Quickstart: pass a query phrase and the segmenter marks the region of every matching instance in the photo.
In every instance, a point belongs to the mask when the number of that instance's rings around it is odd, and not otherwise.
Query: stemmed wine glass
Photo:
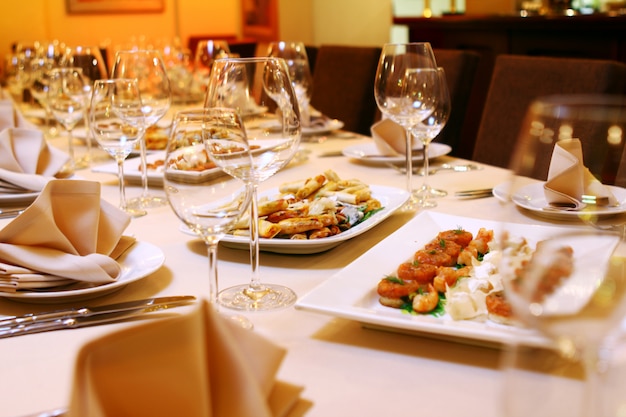
[[[70,67],[65,68],[56,68],[51,70],[50,75],[50,80],[48,92],[48,104],[53,115],[58,122],[63,125],[68,134],[68,151],[70,158],[70,165],[67,169],[67,173],[71,173],[77,168],[81,168],[87,166],[76,160],[74,148],[74,142],[72,133],[77,123],[83,119],[87,100],[85,86],[85,82],[80,68]]]
[[[171,89],[165,66],[160,52],[156,50],[134,50],[130,51],[117,51],[111,72],[112,78],[126,78],[137,79],[142,102],[142,108],[145,117],[146,129],[156,124],[169,110],[171,103]],[[145,134],[140,141],[140,148],[142,183],[143,192],[139,198],[130,200],[129,205],[147,208],[156,207],[166,204],[166,199],[151,195],[148,189],[148,179]]]
[[[445,126],[449,118],[451,109],[451,101],[444,69],[438,66],[437,70],[436,91],[436,98],[434,110],[421,122],[413,127],[412,134],[423,144],[423,168],[424,172],[422,185],[417,191],[418,203],[420,207],[434,207],[438,204],[430,198],[447,196],[447,191],[433,188],[428,184],[429,168],[429,161],[428,156],[430,143],[441,131]],[[409,83],[413,81],[424,82],[418,78],[408,75]],[[431,71],[430,69],[425,70],[417,69],[416,72]]]
[[[205,94],[213,62],[217,59],[229,57],[230,51],[229,46],[227,42],[223,40],[199,40],[195,53],[193,71],[194,77],[198,90]]]
[[[604,371],[608,365],[606,353],[626,314],[626,262],[624,256],[624,224],[617,214],[622,212],[626,181],[626,160],[624,156],[624,133],[626,129],[626,97],[610,96],[571,96],[540,97],[529,107],[512,156],[509,200],[504,205],[505,221],[502,226],[502,261],[499,269],[505,285],[504,298],[510,303],[514,316],[526,326],[537,330],[553,341],[557,353],[561,359],[582,366],[584,371],[582,405],[574,398],[568,399],[567,410],[549,410],[536,404],[532,413],[522,399],[523,391],[505,391],[506,417],[521,416],[573,415],[567,411],[581,410],[580,415],[587,417],[614,415],[607,412],[607,403],[602,400]],[[533,208],[537,215],[560,222],[557,226],[540,228],[519,224],[520,213],[518,204]]]
[[[301,122],[303,126],[309,126],[311,121],[309,105],[312,93],[313,85],[313,79],[311,73],[307,54],[305,46],[303,42],[289,42],[282,41],[278,42],[271,42],[268,47],[268,56],[282,58],[286,61],[293,86],[297,97],[300,110]]]
[[[166,150],[164,178],[164,187],[169,204],[181,221],[204,241],[207,247],[209,266],[209,301],[217,309],[218,273],[218,242],[246,213],[252,199],[252,191],[242,180],[220,171],[205,181],[193,181],[185,174],[185,169],[192,164],[210,167],[211,162],[206,149],[208,142],[203,138],[215,135],[225,138],[245,136],[242,122],[234,109],[201,109],[178,112],[175,117]],[[250,164],[250,156],[248,147],[241,147],[237,150],[239,156]],[[251,323],[243,317],[234,316],[243,327],[251,327]]]
[[[250,283],[226,289],[220,292],[219,299],[222,304],[234,309],[247,310],[267,310],[286,307],[296,302],[297,297],[291,289],[277,284],[262,284],[259,275],[259,255],[258,200],[257,191],[259,183],[269,178],[286,165],[296,153],[301,139],[301,130],[297,100],[288,73],[287,65],[283,59],[267,57],[261,58],[229,58],[216,60],[213,65],[205,102],[205,108],[226,107],[235,109],[242,118],[245,129],[246,136],[229,138],[232,146],[239,140],[241,148],[252,148],[252,164],[242,164],[240,159],[220,156],[215,150],[224,147],[218,142],[209,145],[209,152],[217,164],[232,175],[244,180],[252,190],[253,196],[250,211],[250,247],[252,274]]]
[[[85,134],[86,154],[84,158],[87,165],[91,162],[92,154],[92,139],[88,115],[90,102],[89,99],[94,81],[98,79],[104,79],[108,78],[105,62],[99,48],[94,46],[75,45],[77,46],[67,46],[60,58],[60,62],[59,66],[65,66],[79,68],[81,69],[85,82],[86,98],[87,96],[86,111],[84,112]]]
[[[115,159],[118,169],[119,193],[119,208],[134,217],[145,215],[146,211],[140,208],[128,207],[125,195],[124,174],[123,165],[125,160],[144,133],[145,125],[141,108],[141,99],[136,79],[110,79],[108,80],[96,80],[93,85],[89,113],[89,125],[92,133],[98,144]]]
[[[406,158],[405,162],[407,190],[412,196],[407,207],[412,207],[418,203],[418,198],[413,194],[412,177],[412,169],[413,127],[424,120],[433,110],[435,106],[435,91],[433,81],[436,80],[436,60],[429,42],[402,44],[385,44],[382,50],[377,69],[374,88],[376,102],[383,115],[404,127],[406,138]],[[415,72],[417,69],[428,69],[432,71]]]

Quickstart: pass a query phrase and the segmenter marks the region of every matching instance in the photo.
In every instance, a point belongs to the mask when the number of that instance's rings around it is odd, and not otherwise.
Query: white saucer
[[[344,156],[363,161],[373,163],[379,163],[383,164],[392,163],[402,163],[406,160],[404,155],[391,156],[381,155],[373,141],[372,143],[358,144],[344,148],[342,152]],[[434,142],[430,144],[429,151],[429,160],[446,155],[451,152],[452,148],[448,145]],[[423,160],[422,152],[418,152],[413,155],[412,161],[419,162]],[[413,151],[421,149],[421,143],[418,147],[414,148]]]

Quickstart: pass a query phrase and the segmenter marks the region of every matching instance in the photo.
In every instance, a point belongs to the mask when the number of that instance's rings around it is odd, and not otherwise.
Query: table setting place
[[[622,134],[626,126],[626,98],[614,96],[553,96],[537,98],[529,107],[507,169],[451,156],[452,147],[436,141],[452,109],[446,79],[428,43],[384,45],[373,89],[382,120],[372,123],[370,137],[342,130],[343,123],[310,107],[311,73],[302,42],[275,42],[261,57],[239,58],[222,49],[218,58],[206,57],[200,84],[168,65],[159,51],[118,51],[109,79],[94,80],[82,119],[95,151],[107,151],[109,160],[76,164],[87,143],[72,148],[24,118],[18,103],[0,101],[0,233],[0,353],[4,358],[0,383],[0,417],[172,416],[286,416],[383,415],[409,412],[416,397],[425,413],[446,416],[514,417],[568,415],[592,417],[619,416],[626,406],[622,393],[626,383],[626,159]],[[147,130],[159,128],[159,149],[147,149]],[[174,91],[174,74],[195,88]]]

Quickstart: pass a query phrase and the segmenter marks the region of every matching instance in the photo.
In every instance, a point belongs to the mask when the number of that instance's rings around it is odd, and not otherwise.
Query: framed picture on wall
[[[277,0],[241,0],[242,6],[243,36],[260,40],[276,40],[278,36],[278,17]]]
[[[68,13],[72,14],[77,13],[133,13],[162,12],[164,9],[164,4],[165,0],[66,0]]]

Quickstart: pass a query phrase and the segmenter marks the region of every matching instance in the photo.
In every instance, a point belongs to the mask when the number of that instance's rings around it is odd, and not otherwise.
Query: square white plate
[[[334,275],[297,301],[296,308],[312,311],[357,321],[370,327],[460,341],[464,343],[494,346],[509,342],[518,341],[535,346],[547,346],[551,343],[545,338],[534,331],[488,321],[483,322],[467,320],[455,321],[448,316],[436,317],[429,315],[412,315],[404,313],[400,310],[383,306],[379,303],[376,288],[380,279],[394,272],[399,264],[411,258],[414,252],[421,248],[441,231],[462,227],[475,235],[481,227],[492,229],[497,236],[502,225],[496,222],[442,214],[431,212],[422,212],[406,224],[345,268]],[[514,233],[525,237],[532,244],[548,234],[553,227],[523,224],[511,224],[506,226]]]

